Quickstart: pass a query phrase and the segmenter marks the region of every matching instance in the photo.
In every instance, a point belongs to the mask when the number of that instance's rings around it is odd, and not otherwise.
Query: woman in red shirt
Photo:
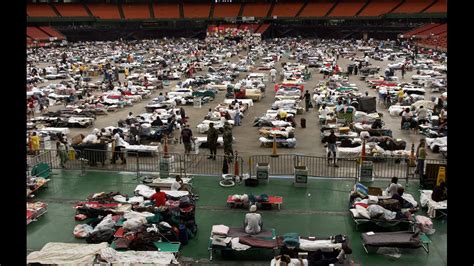
[[[155,201],[156,208],[157,207],[164,206],[166,202],[166,194],[163,192],[161,192],[159,187],[156,187],[155,190],[156,193],[152,195],[150,199]]]

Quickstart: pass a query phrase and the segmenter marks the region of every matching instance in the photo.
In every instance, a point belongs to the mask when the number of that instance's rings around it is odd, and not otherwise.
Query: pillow
[[[359,213],[359,215],[365,218],[370,219],[370,217],[369,213],[366,208],[362,207],[364,206],[356,205],[355,207],[356,209]]]
[[[373,196],[369,195],[368,198],[368,203],[371,204],[377,204],[378,202],[378,198],[377,196]]]
[[[350,211],[353,215],[354,218],[362,218],[362,215],[361,217],[357,209],[353,208],[354,209],[350,209]]]

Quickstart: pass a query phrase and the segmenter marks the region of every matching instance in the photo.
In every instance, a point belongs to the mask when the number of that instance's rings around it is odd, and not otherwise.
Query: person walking
[[[209,147],[210,151],[210,156],[207,158],[210,159],[216,160],[216,151],[217,147],[218,133],[216,129],[214,127],[214,123],[210,122],[209,127],[207,134],[207,143]]]
[[[270,71],[271,78],[273,83],[277,82],[276,81],[276,78],[277,70],[274,68],[273,67]]]
[[[424,167],[426,156],[426,140],[424,139],[420,139],[420,143],[418,147],[417,148],[416,153],[417,163],[416,168],[416,172],[419,176],[420,178],[424,176]]]
[[[193,136],[192,131],[189,127],[189,125],[185,124],[183,129],[181,131],[180,140],[180,144],[183,143],[184,145],[185,151],[185,155],[189,155],[192,149],[192,147],[191,143],[193,143],[195,144]]]
[[[311,101],[311,96],[308,90],[307,89],[305,95],[304,93],[305,105],[305,111],[308,112],[309,110],[310,105]]]

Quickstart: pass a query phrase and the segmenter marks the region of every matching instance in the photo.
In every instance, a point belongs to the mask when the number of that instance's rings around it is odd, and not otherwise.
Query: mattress
[[[414,234],[413,232],[407,231],[401,231],[403,232],[373,233],[371,236],[364,232],[361,236],[364,245],[368,246],[377,247],[387,247],[410,248],[417,248],[421,247],[421,242],[418,235]]]

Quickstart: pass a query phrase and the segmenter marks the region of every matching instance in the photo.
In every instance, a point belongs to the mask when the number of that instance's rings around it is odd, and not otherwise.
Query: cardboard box
[[[368,187],[368,194],[374,196],[382,196],[382,189],[378,187]]]
[[[339,129],[339,133],[341,134],[345,134],[349,133],[350,129],[349,127],[340,127]]]
[[[80,134],[78,135],[77,135],[71,139],[71,141],[72,145],[76,145],[81,143],[84,138],[84,135]]]

